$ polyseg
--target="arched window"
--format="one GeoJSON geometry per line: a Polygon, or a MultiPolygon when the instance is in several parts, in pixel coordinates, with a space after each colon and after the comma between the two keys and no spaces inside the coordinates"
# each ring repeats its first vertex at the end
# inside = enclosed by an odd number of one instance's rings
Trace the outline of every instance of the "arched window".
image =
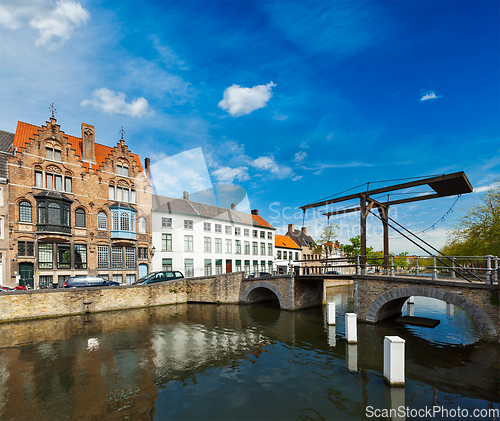
{"type": "Polygon", "coordinates": [[[119,225],[118,212],[113,212],[112,215],[112,230],[119,230],[119,225]]]}
{"type": "Polygon", "coordinates": [[[26,201],[23,201],[19,203],[19,221],[22,222],[32,222],[32,207],[30,203],[26,201]]]}
{"type": "Polygon", "coordinates": [[[120,216],[120,230],[123,231],[130,231],[130,221],[128,213],[122,212],[120,216]]]}
{"type": "Polygon", "coordinates": [[[84,227],[86,226],[85,215],[85,211],[82,209],[80,208],[75,210],[75,227],[84,227]]]}
{"type": "Polygon", "coordinates": [[[146,229],[146,220],[144,217],[140,217],[139,219],[138,217],[138,232],[142,234],[144,234],[147,232],[146,229]]]}
{"type": "Polygon", "coordinates": [[[107,216],[105,212],[101,211],[100,213],[99,211],[97,216],[98,222],[98,229],[101,230],[106,230],[107,228],[107,216]]]}

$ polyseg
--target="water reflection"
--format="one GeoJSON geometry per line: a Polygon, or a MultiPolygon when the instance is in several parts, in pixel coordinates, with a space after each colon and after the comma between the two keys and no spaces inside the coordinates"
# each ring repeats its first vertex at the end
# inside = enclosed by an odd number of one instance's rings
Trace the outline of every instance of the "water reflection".
{"type": "MultiPolygon", "coordinates": [[[[493,406],[498,408],[499,373],[497,344],[448,345],[430,340],[414,328],[390,323],[375,325],[358,324],[358,343],[353,350],[345,342],[344,313],[352,311],[352,287],[328,288],[327,295],[337,303],[337,326],[325,326],[326,308],[321,307],[299,312],[286,312],[265,303],[248,306],[180,305],[0,325],[0,419],[4,420],[175,419],[287,419],[364,419],[366,405],[382,408],[403,401],[413,409],[434,403],[471,408],[493,406]],[[400,335],[407,343],[407,382],[402,397],[384,386],[382,373],[384,335],[400,335]]],[[[416,298],[415,313],[422,307],[416,298]]]]}

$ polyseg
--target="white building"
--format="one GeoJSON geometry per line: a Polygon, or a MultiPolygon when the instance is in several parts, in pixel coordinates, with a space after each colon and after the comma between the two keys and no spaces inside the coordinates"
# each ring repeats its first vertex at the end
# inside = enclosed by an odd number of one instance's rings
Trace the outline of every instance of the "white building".
{"type": "Polygon", "coordinates": [[[275,252],[274,269],[277,274],[292,274],[297,266],[301,266],[301,262],[295,262],[302,260],[302,251],[300,246],[287,236],[275,235],[275,252]]]}
{"type": "Polygon", "coordinates": [[[180,270],[186,277],[205,276],[242,271],[248,273],[272,270],[274,251],[274,228],[259,215],[257,210],[253,210],[251,215],[236,210],[235,204],[229,209],[222,208],[191,201],[186,191],[183,199],[154,195],[153,200],[152,223],[154,256],[152,265],[153,271],[162,270],[180,270]]]}

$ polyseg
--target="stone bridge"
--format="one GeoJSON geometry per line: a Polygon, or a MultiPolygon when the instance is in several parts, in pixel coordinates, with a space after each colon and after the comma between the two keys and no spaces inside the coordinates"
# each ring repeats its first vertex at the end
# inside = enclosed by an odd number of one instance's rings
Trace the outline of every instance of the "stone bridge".
{"type": "Polygon", "coordinates": [[[404,303],[411,296],[420,296],[438,299],[454,305],[462,309],[474,319],[481,331],[481,338],[485,340],[500,340],[500,307],[498,303],[498,297],[499,289],[498,285],[494,285],[482,283],[472,283],[465,281],[457,281],[433,280],[420,277],[393,277],[378,275],[353,275],[354,287],[354,299],[355,311],[358,315],[358,320],[369,323],[376,323],[388,318],[401,315],[404,303]]]}
{"type": "Polygon", "coordinates": [[[323,279],[319,277],[297,277],[285,275],[263,277],[259,278],[245,278],[242,272],[226,274],[212,276],[186,279],[188,302],[226,303],[235,304],[252,303],[277,299],[282,309],[287,310],[297,310],[321,305],[323,297],[323,279]]]}

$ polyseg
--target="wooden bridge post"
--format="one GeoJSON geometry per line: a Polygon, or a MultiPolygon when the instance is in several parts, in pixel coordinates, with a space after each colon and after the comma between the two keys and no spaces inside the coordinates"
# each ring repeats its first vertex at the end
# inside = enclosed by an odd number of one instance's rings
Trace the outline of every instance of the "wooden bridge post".
{"type": "Polygon", "coordinates": [[[362,275],[366,274],[366,264],[367,260],[366,255],[366,219],[367,215],[366,204],[366,195],[360,195],[360,239],[361,245],[360,243],[361,273],[362,275]]]}

